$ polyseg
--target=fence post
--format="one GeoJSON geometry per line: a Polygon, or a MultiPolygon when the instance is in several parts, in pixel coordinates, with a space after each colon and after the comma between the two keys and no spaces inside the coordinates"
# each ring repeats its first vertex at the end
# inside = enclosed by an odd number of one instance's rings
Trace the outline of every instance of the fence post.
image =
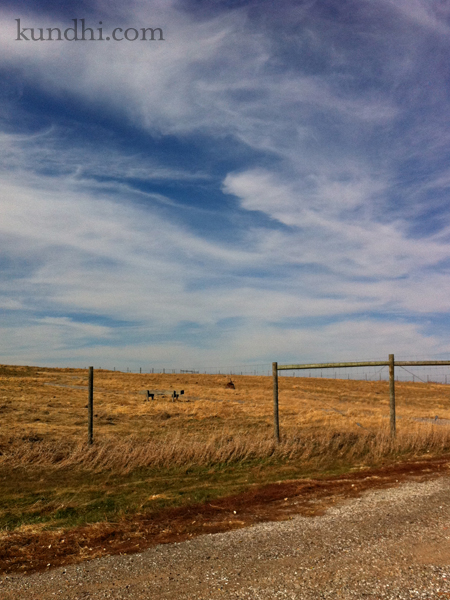
{"type": "Polygon", "coordinates": [[[93,384],[93,377],[94,369],[91,365],[89,368],[89,375],[88,392],[89,396],[88,401],[88,442],[91,446],[93,443],[93,384]]]}
{"type": "Polygon", "coordinates": [[[273,385],[274,421],[274,434],[276,442],[279,443],[280,441],[279,422],[278,399],[278,366],[277,362],[273,362],[272,365],[273,385]]]}
{"type": "Polygon", "coordinates": [[[395,402],[395,389],[394,366],[394,354],[389,354],[389,381],[390,403],[390,433],[392,438],[394,438],[396,433],[396,425],[395,402]]]}

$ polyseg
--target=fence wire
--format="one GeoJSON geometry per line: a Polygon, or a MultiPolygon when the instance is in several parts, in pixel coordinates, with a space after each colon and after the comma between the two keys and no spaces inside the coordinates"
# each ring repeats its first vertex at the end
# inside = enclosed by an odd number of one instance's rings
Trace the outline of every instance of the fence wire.
{"type": "MultiPolygon", "coordinates": [[[[156,374],[196,374],[236,376],[272,376],[272,363],[261,363],[244,365],[187,368],[155,367],[148,366],[129,368],[113,368],[109,370],[127,373],[156,374]]],[[[314,369],[302,371],[294,370],[279,371],[278,377],[283,377],[337,379],[376,381],[389,381],[389,371],[387,366],[378,367],[361,367],[326,369],[314,369]]],[[[450,384],[450,367],[426,366],[411,367],[395,366],[395,377],[396,381],[424,383],[431,383],[450,384]]],[[[413,357],[414,360],[420,360],[421,357],[413,357]]]]}

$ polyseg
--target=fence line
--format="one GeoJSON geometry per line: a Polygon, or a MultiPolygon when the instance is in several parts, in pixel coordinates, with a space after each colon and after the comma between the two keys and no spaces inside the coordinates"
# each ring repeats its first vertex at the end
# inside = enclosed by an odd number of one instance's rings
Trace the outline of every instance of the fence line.
{"type": "MultiPolygon", "coordinates": [[[[395,367],[400,367],[411,375],[415,381],[415,377],[425,383],[419,376],[405,369],[406,366],[450,366],[450,360],[394,361],[394,354],[389,354],[388,361],[362,361],[331,363],[321,363],[299,364],[280,365],[276,362],[272,362],[273,396],[274,432],[275,439],[279,444],[280,440],[279,413],[279,372],[301,370],[352,368],[371,367],[382,367],[378,372],[381,381],[381,372],[385,367],[389,367],[390,425],[391,436],[395,437],[396,429],[395,388],[395,367]]],[[[93,445],[93,391],[94,367],[90,366],[89,370],[88,389],[88,443],[93,445]]],[[[180,369],[179,374],[199,374],[202,372],[192,369],[180,369]]],[[[219,369],[219,374],[240,374],[235,371],[225,371],[221,373],[219,369]]],[[[176,373],[176,369],[168,369],[167,373],[176,373]]],[[[166,369],[162,368],[158,372],[165,374],[166,369]]],[[[151,373],[155,374],[155,369],[151,368],[151,373]]],[[[141,366],[138,373],[143,374],[141,366]]],[[[257,366],[266,368],[266,364],[257,366]]],[[[447,375],[445,375],[445,383],[447,383],[447,375]]],[[[427,374],[427,384],[430,378],[427,374]]],[[[131,373],[128,367],[126,372],[131,373]]],[[[253,370],[255,375],[257,370],[253,370]]]]}
{"type": "MultiPolygon", "coordinates": [[[[115,367],[111,369],[104,369],[120,373],[137,374],[187,374],[237,376],[272,376],[272,365],[267,363],[253,366],[247,365],[229,367],[199,368],[194,369],[142,367],[119,369],[115,367]]],[[[396,366],[401,367],[402,371],[396,371],[396,381],[408,381],[428,383],[432,382],[446,384],[450,383],[450,365],[445,361],[396,361],[396,366]],[[440,366],[447,366],[447,369],[440,369],[431,376],[429,371],[424,373],[425,367],[435,365],[440,366]],[[422,366],[420,373],[410,371],[402,365],[422,366]]],[[[309,377],[375,381],[389,380],[387,361],[367,361],[359,363],[352,374],[353,367],[346,366],[350,363],[322,363],[335,365],[336,372],[327,374],[331,367],[316,375],[312,374],[313,365],[301,365],[304,370],[309,369],[309,377]],[[365,366],[368,370],[357,373],[358,369],[364,369],[365,366]],[[382,367],[374,370],[377,365],[382,367]]],[[[285,368],[280,372],[278,376],[297,377],[295,365],[281,365],[285,368]],[[292,374],[287,371],[291,370],[292,374]]]]}
{"type": "Polygon", "coordinates": [[[371,367],[379,366],[383,367],[388,366],[389,370],[390,419],[390,428],[391,436],[395,438],[396,428],[395,391],[395,366],[401,367],[412,366],[450,366],[450,361],[446,360],[401,361],[394,361],[394,354],[389,354],[388,361],[367,361],[351,362],[329,363],[296,364],[290,365],[280,365],[276,362],[272,363],[273,390],[274,408],[274,433],[275,439],[278,443],[280,439],[278,405],[278,391],[279,387],[278,380],[278,371],[293,370],[342,368],[371,367]]]}

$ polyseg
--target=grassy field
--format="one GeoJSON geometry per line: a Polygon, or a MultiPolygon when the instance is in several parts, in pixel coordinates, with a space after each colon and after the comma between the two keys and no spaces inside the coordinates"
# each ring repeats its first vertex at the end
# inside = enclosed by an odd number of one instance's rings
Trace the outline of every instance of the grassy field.
{"type": "Polygon", "coordinates": [[[227,389],[228,375],[133,374],[96,370],[94,385],[94,446],[87,446],[87,370],[0,366],[0,528],[5,536],[10,531],[68,528],[86,523],[111,522],[135,514],[150,514],[165,508],[199,502],[242,491],[251,486],[282,480],[341,473],[353,469],[448,452],[450,448],[450,428],[445,424],[432,424],[432,418],[450,419],[450,386],[431,383],[396,383],[398,434],[394,442],[389,437],[389,383],[292,377],[281,377],[279,400],[282,443],[277,445],[273,442],[272,383],[270,376],[232,376],[236,389],[227,389]],[[144,389],[184,389],[185,394],[173,403],[168,397],[145,402],[144,389]]]}

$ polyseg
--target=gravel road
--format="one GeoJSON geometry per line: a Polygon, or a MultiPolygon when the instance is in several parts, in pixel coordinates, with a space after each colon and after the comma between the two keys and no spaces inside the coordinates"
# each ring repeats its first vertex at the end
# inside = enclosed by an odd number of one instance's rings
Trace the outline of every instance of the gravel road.
{"type": "Polygon", "coordinates": [[[450,477],[442,476],[428,481],[403,483],[394,488],[365,492],[361,497],[343,501],[331,508],[322,516],[312,518],[296,516],[287,521],[260,524],[253,527],[219,534],[201,536],[187,542],[156,546],[140,554],[107,557],[26,576],[20,575],[0,576],[0,600],[95,600],[99,599],[156,600],[174,599],[209,600],[224,598],[256,600],[289,599],[418,599],[450,598],[450,477]]]}

